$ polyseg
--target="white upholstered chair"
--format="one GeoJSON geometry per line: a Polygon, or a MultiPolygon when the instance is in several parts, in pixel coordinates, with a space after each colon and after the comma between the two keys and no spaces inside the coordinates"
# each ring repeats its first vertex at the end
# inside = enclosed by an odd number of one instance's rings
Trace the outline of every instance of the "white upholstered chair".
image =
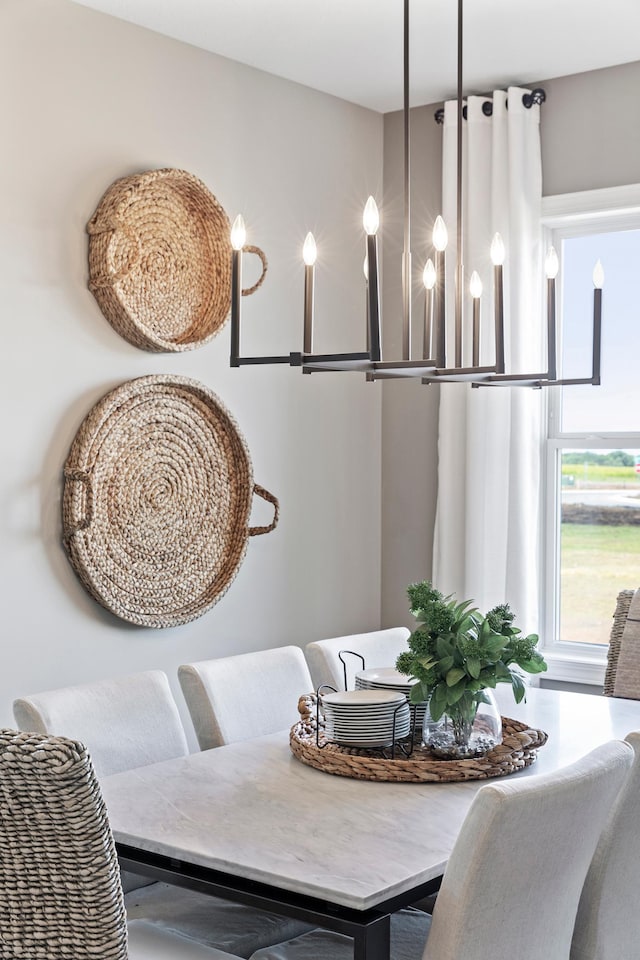
{"type": "Polygon", "coordinates": [[[636,901],[640,877],[640,733],[636,730],[625,738],[633,747],[635,755],[634,765],[602,834],[587,875],[579,906],[571,951],[571,960],[623,960],[640,956],[640,915],[636,901]]]}
{"type": "MultiPolygon", "coordinates": [[[[310,642],[305,648],[305,652],[315,689],[326,682],[339,690],[345,689],[345,672],[343,662],[339,656],[340,652],[346,650],[359,654],[364,658],[366,668],[387,667],[394,667],[398,655],[406,649],[410,631],[404,627],[386,629],[310,642]]],[[[355,673],[362,669],[362,663],[358,657],[345,655],[344,660],[347,670],[347,689],[353,689],[355,673]]]]}
{"type": "MultiPolygon", "coordinates": [[[[582,886],[601,832],[631,766],[634,751],[622,741],[610,741],[567,768],[551,774],[505,778],[482,786],[473,801],[449,859],[431,921],[426,913],[413,932],[408,928],[412,913],[398,914],[392,927],[391,960],[507,960],[567,960],[582,886]]],[[[278,945],[256,951],[251,960],[351,960],[354,942],[346,936],[318,930],[278,945]]]]}
{"type": "MultiPolygon", "coordinates": [[[[189,751],[184,729],[166,675],[159,669],[40,693],[18,699],[14,703],[14,718],[20,730],[70,737],[87,745],[97,777],[186,755],[189,751]]],[[[151,921],[157,930],[166,929],[246,958],[258,947],[273,943],[308,929],[307,925],[270,913],[148,879],[123,870],[122,881],[128,918],[151,921]]]]}
{"type": "Polygon", "coordinates": [[[0,729],[0,960],[59,960],[99,958],[103,960],[230,960],[232,955],[161,930],[140,920],[127,925],[115,848],[102,795],[85,745],[71,739],[0,729]]]}
{"type": "Polygon", "coordinates": [[[40,693],[16,699],[13,705],[14,718],[20,730],[66,736],[82,741],[88,746],[96,774],[100,777],[188,754],[189,750],[183,726],[165,674],[158,669],[40,693]]]}
{"type": "Polygon", "coordinates": [[[302,650],[294,646],[285,646],[222,658],[181,665],[177,673],[188,706],[200,748],[204,750],[271,733],[290,727],[299,719],[297,708],[298,698],[313,689],[311,677],[302,650]]]}

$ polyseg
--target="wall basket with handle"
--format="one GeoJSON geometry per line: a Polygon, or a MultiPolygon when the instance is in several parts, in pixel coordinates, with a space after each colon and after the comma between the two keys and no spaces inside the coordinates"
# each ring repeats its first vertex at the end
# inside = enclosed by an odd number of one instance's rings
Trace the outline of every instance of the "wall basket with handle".
{"type": "MultiPolygon", "coordinates": [[[[220,203],[200,180],[188,172],[175,169],[158,169],[125,177],[114,182],[105,193],[87,226],[89,237],[89,286],[104,315],[117,332],[135,346],[153,352],[187,351],[205,344],[217,334],[227,320],[231,304],[231,270],[232,254],[229,218],[220,203]]],[[[259,247],[245,246],[245,252],[257,254],[262,264],[261,277],[242,294],[250,295],[262,284],[267,270],[266,256],[259,247]]]]}
{"type": "Polygon", "coordinates": [[[115,615],[134,624],[153,627],[171,627],[194,620],[212,607],[229,588],[244,558],[249,537],[271,532],[278,522],[278,498],[254,482],[249,449],[233,417],[213,392],[197,380],[171,375],[153,375],[127,381],[104,396],[89,413],[78,430],[65,464],[62,505],[63,541],[72,566],[91,596],[115,615]],[[261,526],[249,526],[254,494],[270,503],[275,511],[271,523],[261,526]]]}

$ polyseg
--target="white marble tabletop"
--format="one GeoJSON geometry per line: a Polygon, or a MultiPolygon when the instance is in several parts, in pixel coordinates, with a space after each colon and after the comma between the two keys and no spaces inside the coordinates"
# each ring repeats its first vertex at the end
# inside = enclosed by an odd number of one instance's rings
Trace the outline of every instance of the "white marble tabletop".
{"type": "MultiPolygon", "coordinates": [[[[375,783],[333,776],[301,764],[289,751],[287,730],[275,734],[106,777],[101,783],[116,841],[141,849],[360,910],[364,910],[441,875],[471,801],[483,782],[428,784],[375,783]]],[[[508,686],[497,691],[502,713],[548,731],[549,739],[530,768],[513,776],[529,776],[566,766],[601,743],[640,728],[640,702],[530,688],[527,704],[515,705],[508,686]]]]}

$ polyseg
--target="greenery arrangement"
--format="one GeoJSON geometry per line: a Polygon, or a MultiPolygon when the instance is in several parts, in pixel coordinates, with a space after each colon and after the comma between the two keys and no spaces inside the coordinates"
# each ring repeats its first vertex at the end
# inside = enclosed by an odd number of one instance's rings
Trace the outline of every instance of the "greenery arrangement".
{"type": "Polygon", "coordinates": [[[409,649],[399,655],[396,664],[397,670],[418,680],[411,690],[411,702],[428,701],[432,720],[437,721],[445,713],[467,730],[473,724],[479,703],[489,701],[484,690],[503,682],[511,683],[516,703],[524,699],[525,687],[521,671],[531,674],[543,673],[548,667],[537,649],[538,636],[533,634],[526,636],[513,624],[514,616],[507,603],[497,606],[484,615],[468,601],[458,603],[451,597],[445,597],[428,581],[408,586],[411,613],[421,624],[410,636],[408,642],[409,649]]]}

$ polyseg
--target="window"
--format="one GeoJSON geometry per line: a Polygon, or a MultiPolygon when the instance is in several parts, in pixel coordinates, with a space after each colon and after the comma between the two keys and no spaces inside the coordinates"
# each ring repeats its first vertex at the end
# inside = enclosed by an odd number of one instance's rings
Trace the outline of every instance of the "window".
{"type": "Polygon", "coordinates": [[[548,434],[546,444],[545,523],[543,641],[551,678],[602,684],[610,629],[618,591],[640,586],[640,299],[636,288],[640,267],[640,185],[634,187],[547,198],[545,223],[548,237],[560,256],[561,270],[558,310],[560,338],[559,355],[563,377],[590,376],[593,285],[591,279],[594,265],[599,258],[604,268],[602,343],[602,384],[597,387],[571,385],[548,390],[548,434]]]}

